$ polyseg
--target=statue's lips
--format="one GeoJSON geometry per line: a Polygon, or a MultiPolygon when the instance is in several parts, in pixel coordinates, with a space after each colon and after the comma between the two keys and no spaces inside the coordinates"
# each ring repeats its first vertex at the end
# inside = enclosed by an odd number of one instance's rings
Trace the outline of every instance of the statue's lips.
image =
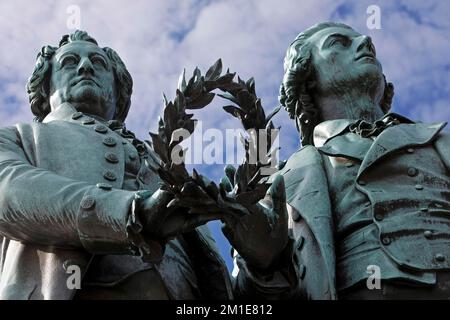
{"type": "Polygon", "coordinates": [[[364,53],[362,54],[361,54],[355,58],[355,61],[358,61],[364,58],[370,58],[371,60],[375,60],[375,56],[371,53],[364,53]]]}
{"type": "Polygon", "coordinates": [[[96,85],[99,86],[96,81],[91,78],[83,78],[78,80],[77,80],[73,83],[73,87],[74,86],[80,83],[91,83],[96,85]]]}

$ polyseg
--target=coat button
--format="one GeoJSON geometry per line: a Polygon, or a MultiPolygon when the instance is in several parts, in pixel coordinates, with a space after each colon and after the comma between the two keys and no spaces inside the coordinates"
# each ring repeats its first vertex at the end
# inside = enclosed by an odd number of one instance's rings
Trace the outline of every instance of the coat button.
{"type": "Polygon", "coordinates": [[[378,221],[382,221],[384,218],[383,214],[381,213],[376,213],[375,215],[375,219],[378,221]]]}
{"type": "Polygon", "coordinates": [[[117,155],[113,153],[106,153],[105,156],[105,158],[108,162],[113,163],[118,163],[119,161],[119,159],[117,155]]]}
{"type": "Polygon", "coordinates": [[[385,245],[389,245],[391,243],[391,239],[388,237],[386,236],[382,238],[382,243],[385,245]]]}
{"type": "Polygon", "coordinates": [[[444,262],[446,258],[444,258],[446,257],[442,254],[439,253],[435,255],[435,257],[436,261],[440,262],[444,262]]]}
{"type": "Polygon", "coordinates": [[[412,148],[408,148],[407,151],[409,153],[414,153],[414,149],[412,148]]]}
{"type": "Polygon", "coordinates": [[[349,161],[345,163],[345,166],[349,168],[354,166],[354,163],[350,161],[349,161]]]}
{"type": "Polygon", "coordinates": [[[83,113],[81,112],[75,112],[74,115],[73,113],[71,118],[74,120],[76,120],[82,117],[83,115],[83,113]]]}
{"type": "Polygon", "coordinates": [[[299,275],[300,279],[302,279],[303,280],[305,276],[306,272],[306,266],[302,264],[302,265],[299,266],[299,275]]]}
{"type": "Polygon", "coordinates": [[[107,137],[103,140],[103,144],[107,146],[112,147],[116,146],[117,143],[115,139],[111,137],[107,137]]]}
{"type": "Polygon", "coordinates": [[[117,179],[115,174],[114,173],[114,172],[107,170],[105,172],[104,170],[103,176],[105,179],[111,181],[115,181],[117,179]]]}
{"type": "Polygon", "coordinates": [[[423,190],[423,186],[421,184],[417,184],[416,186],[415,184],[415,189],[418,190],[423,190]]]}
{"type": "Polygon", "coordinates": [[[432,231],[428,230],[426,230],[425,232],[424,230],[424,234],[425,238],[430,239],[431,239],[433,235],[432,231]]]}
{"type": "Polygon", "coordinates": [[[295,245],[297,250],[301,251],[305,242],[305,238],[301,236],[296,240],[296,244],[295,245]]]}
{"type": "Polygon", "coordinates": [[[299,213],[298,211],[294,209],[293,211],[292,209],[292,214],[291,216],[293,221],[296,222],[300,221],[300,217],[301,218],[299,213]]]}
{"type": "Polygon", "coordinates": [[[94,207],[95,205],[95,199],[91,196],[88,195],[83,198],[81,202],[81,208],[87,210],[88,210],[94,207]]]}
{"type": "Polygon", "coordinates": [[[137,154],[133,152],[132,151],[129,155],[129,159],[133,161],[136,160],[137,156],[137,154]]]}
{"type": "Polygon", "coordinates": [[[88,118],[82,121],[83,126],[84,125],[90,125],[95,123],[95,120],[91,118],[88,118]]]}
{"type": "Polygon", "coordinates": [[[105,183],[98,183],[97,182],[96,187],[103,190],[111,190],[112,188],[113,187],[109,184],[105,183]]]}
{"type": "Polygon", "coordinates": [[[413,177],[417,175],[418,171],[416,168],[411,167],[409,168],[408,168],[407,172],[408,176],[413,177]]]}
{"type": "Polygon", "coordinates": [[[96,132],[104,134],[105,133],[108,131],[107,127],[103,125],[96,125],[94,128],[94,129],[96,132]]]}

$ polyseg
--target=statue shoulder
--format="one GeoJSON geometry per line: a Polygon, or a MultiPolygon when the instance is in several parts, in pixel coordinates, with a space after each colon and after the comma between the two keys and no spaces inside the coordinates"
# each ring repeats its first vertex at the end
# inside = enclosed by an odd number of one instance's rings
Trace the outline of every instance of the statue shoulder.
{"type": "Polygon", "coordinates": [[[21,123],[10,126],[8,126],[0,127],[0,136],[5,137],[13,138],[14,136],[14,139],[20,139],[24,137],[31,136],[32,138],[33,134],[33,128],[35,124],[33,123],[21,123]]]}
{"type": "Polygon", "coordinates": [[[315,146],[309,145],[303,147],[290,156],[279,171],[270,176],[268,180],[269,183],[272,182],[275,176],[281,174],[285,179],[286,184],[291,182],[287,182],[293,179],[296,181],[301,177],[305,175],[306,171],[309,171],[317,173],[319,169],[319,171],[324,170],[322,157],[318,149],[315,146]]]}
{"type": "Polygon", "coordinates": [[[298,150],[293,154],[289,157],[285,165],[280,171],[281,174],[290,170],[294,168],[298,169],[299,168],[308,166],[313,164],[318,165],[316,164],[322,165],[323,161],[321,155],[319,151],[316,147],[311,145],[307,145],[298,150]]]}

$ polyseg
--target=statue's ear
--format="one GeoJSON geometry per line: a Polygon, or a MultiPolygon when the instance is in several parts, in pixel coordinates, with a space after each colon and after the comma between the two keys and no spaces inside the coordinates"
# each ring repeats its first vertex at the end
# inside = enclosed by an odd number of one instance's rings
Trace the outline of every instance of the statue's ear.
{"type": "Polygon", "coordinates": [[[394,94],[394,86],[391,82],[387,82],[385,77],[383,74],[385,85],[385,87],[382,99],[381,100],[380,105],[382,110],[385,114],[389,112],[391,108],[393,98],[394,94]]]}

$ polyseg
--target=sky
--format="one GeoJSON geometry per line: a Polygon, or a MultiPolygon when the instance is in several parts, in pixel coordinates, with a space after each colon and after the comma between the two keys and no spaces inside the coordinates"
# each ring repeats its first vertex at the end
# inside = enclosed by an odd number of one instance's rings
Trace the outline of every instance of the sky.
{"type": "MultiPolygon", "coordinates": [[[[177,1],[171,0],[131,1],[106,0],[34,1],[18,0],[12,1],[0,0],[0,127],[22,122],[30,122],[33,117],[30,110],[25,85],[32,71],[36,55],[44,44],[57,45],[62,35],[74,31],[72,5],[79,9],[79,25],[97,40],[102,47],[111,47],[118,52],[133,77],[134,85],[131,110],[127,119],[127,128],[134,131],[142,139],[148,139],[148,132],[156,129],[158,116],[162,114],[162,93],[173,99],[179,76],[183,68],[189,76],[197,65],[204,73],[218,58],[222,58],[224,67],[236,72],[243,79],[254,77],[258,94],[267,113],[278,105],[277,96],[283,73],[283,60],[287,48],[297,34],[313,24],[324,21],[335,21],[347,23],[359,32],[372,37],[387,80],[394,83],[395,93],[392,110],[415,120],[426,122],[449,121],[450,76],[450,2],[446,0],[417,1],[413,0],[370,1],[286,0],[226,0],[222,1],[192,0],[177,1]],[[373,11],[367,12],[370,5],[376,5],[380,10],[380,28],[370,29],[367,23],[373,11]]],[[[221,110],[221,106],[229,104],[217,97],[213,103],[195,114],[202,123],[203,130],[213,128],[223,132],[227,129],[241,128],[239,122],[221,110]]],[[[299,137],[294,124],[282,110],[274,119],[275,126],[281,126],[280,141],[280,159],[287,159],[299,146],[299,137]]],[[[229,268],[232,266],[228,243],[221,233],[219,223],[210,223],[211,228],[229,268]]],[[[218,181],[223,174],[223,164],[199,164],[193,166],[211,179],[218,181]]]]}

